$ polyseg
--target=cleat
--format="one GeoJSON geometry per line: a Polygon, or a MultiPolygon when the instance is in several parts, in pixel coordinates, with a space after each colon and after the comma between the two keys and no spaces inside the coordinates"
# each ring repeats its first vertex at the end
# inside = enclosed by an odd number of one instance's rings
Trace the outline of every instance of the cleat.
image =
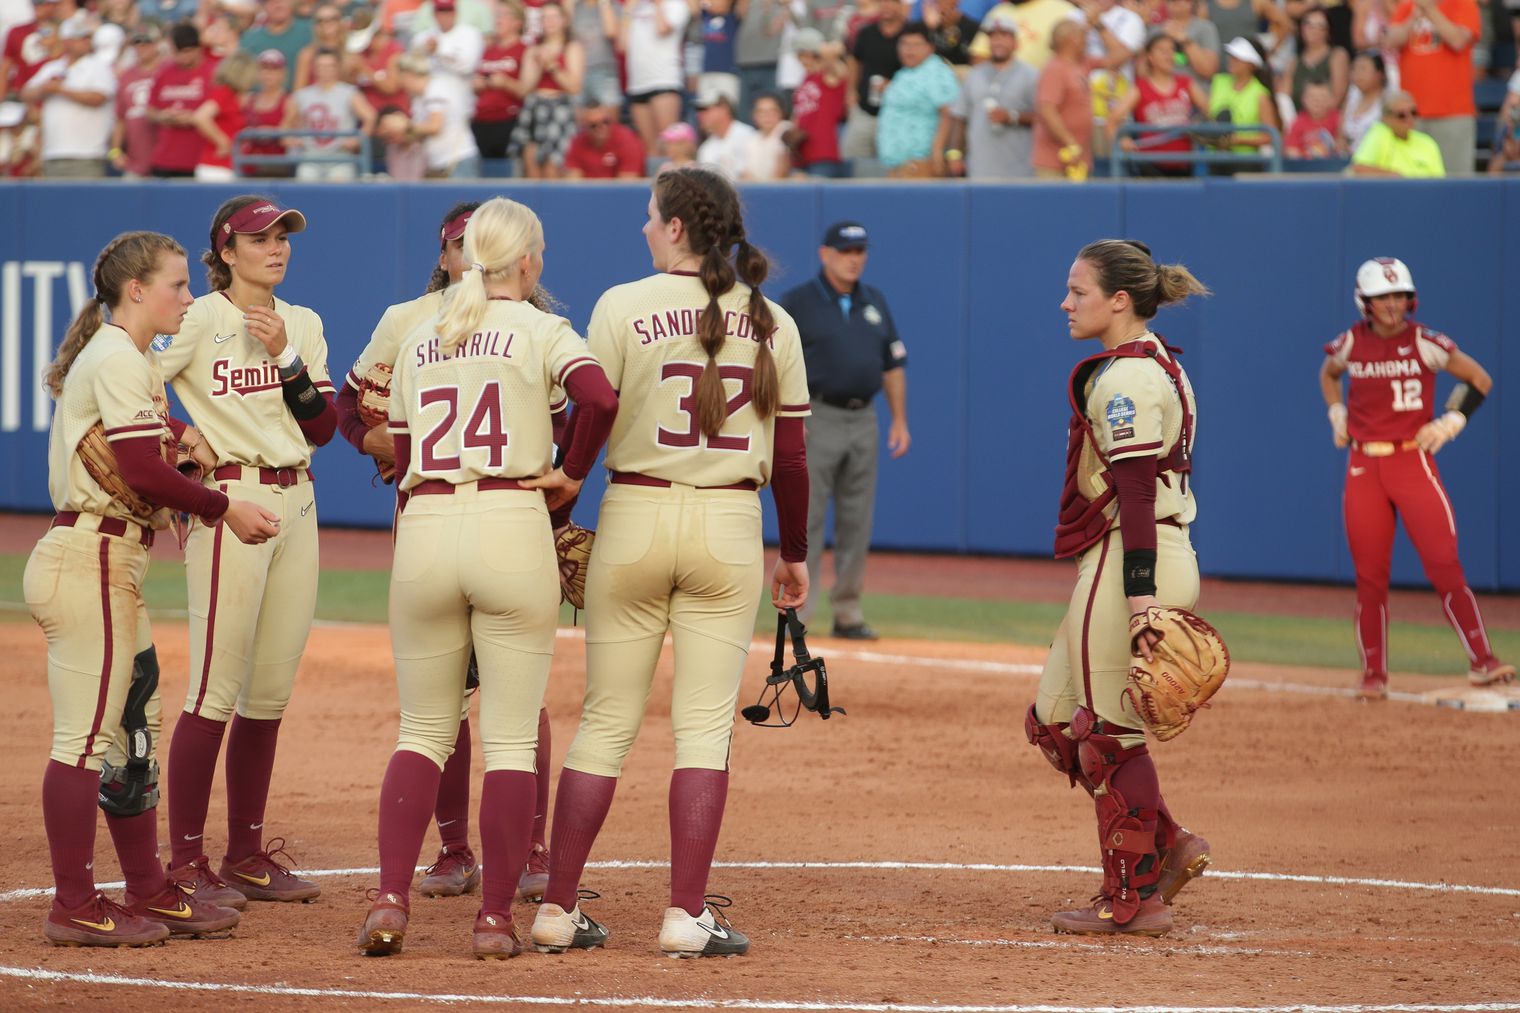
{"type": "Polygon", "coordinates": [[[709,895],[701,916],[694,917],[680,907],[671,907],[666,910],[659,938],[661,950],[666,956],[674,958],[705,957],[714,956],[729,957],[746,955],[750,944],[749,939],[733,927],[721,910],[732,904],[727,897],[709,895]]]}
{"type": "Polygon", "coordinates": [[[208,856],[202,855],[191,862],[168,870],[168,878],[197,901],[221,907],[242,910],[247,905],[247,896],[232,887],[210,870],[208,856]]]}
{"type": "Polygon", "coordinates": [[[434,897],[457,896],[474,892],[481,884],[481,873],[472,851],[467,846],[459,850],[442,849],[435,863],[426,870],[425,876],[417,888],[424,896],[434,897]]]}
{"type": "Polygon", "coordinates": [[[266,848],[236,863],[231,863],[224,858],[219,871],[219,877],[249,900],[285,902],[303,901],[308,902],[317,899],[321,892],[320,886],[294,875],[290,868],[277,861],[275,855],[291,858],[283,849],[284,838],[276,838],[267,843],[266,848]]]}
{"type": "MultiPolygon", "coordinates": [[[[537,912],[531,931],[531,938],[537,950],[544,953],[562,953],[570,949],[593,949],[604,946],[610,934],[608,929],[582,912],[578,903],[569,913],[557,904],[543,903],[537,912]]],[[[578,899],[597,899],[600,895],[592,891],[579,891],[578,899]]]]}
{"type": "Polygon", "coordinates": [[[63,946],[138,947],[159,944],[169,939],[170,929],[161,922],[143,917],[112,901],[98,891],[88,901],[74,909],[62,909],[55,900],[44,923],[43,934],[53,945],[63,946]]]}
{"type": "Polygon", "coordinates": [[[1478,687],[1483,687],[1512,682],[1516,675],[1516,665],[1501,663],[1496,657],[1489,660],[1471,669],[1468,674],[1468,680],[1471,685],[1478,687]]]}
{"type": "Polygon", "coordinates": [[[1386,673],[1375,673],[1369,672],[1363,674],[1357,694],[1363,700],[1385,700],[1388,695],[1388,677],[1386,673]]]}
{"type": "Polygon", "coordinates": [[[126,909],[138,917],[165,924],[173,936],[201,937],[213,933],[228,932],[238,924],[241,916],[238,910],[221,906],[195,896],[176,883],[171,882],[164,891],[153,897],[141,900],[134,899],[129,893],[124,899],[126,909]]]}
{"type": "Polygon", "coordinates": [[[509,959],[522,953],[522,945],[516,933],[511,915],[480,911],[474,925],[472,940],[472,952],[477,959],[509,959]]]}
{"type": "Polygon", "coordinates": [[[1140,909],[1131,920],[1121,925],[1114,920],[1110,899],[1099,894],[1089,908],[1057,913],[1052,918],[1054,932],[1082,935],[1137,935],[1158,938],[1172,929],[1172,915],[1170,909],[1158,893],[1141,901],[1140,909]]]}
{"type": "Polygon", "coordinates": [[[360,952],[367,956],[387,956],[396,954],[401,951],[409,916],[405,897],[392,893],[382,894],[377,890],[371,892],[372,905],[359,933],[357,943],[360,952]]]}
{"type": "Polygon", "coordinates": [[[516,901],[521,902],[541,903],[548,883],[549,875],[549,853],[547,848],[540,844],[534,844],[519,881],[516,893],[516,901]]]}
{"type": "Polygon", "coordinates": [[[1177,894],[1192,880],[1202,875],[1211,863],[1210,847],[1207,840],[1185,828],[1178,827],[1173,846],[1165,851],[1161,858],[1161,870],[1156,889],[1166,903],[1170,904],[1177,894]]]}
{"type": "Polygon", "coordinates": [[[864,623],[852,625],[834,625],[832,633],[833,637],[842,639],[868,641],[874,641],[879,639],[879,634],[872,628],[864,623]]]}

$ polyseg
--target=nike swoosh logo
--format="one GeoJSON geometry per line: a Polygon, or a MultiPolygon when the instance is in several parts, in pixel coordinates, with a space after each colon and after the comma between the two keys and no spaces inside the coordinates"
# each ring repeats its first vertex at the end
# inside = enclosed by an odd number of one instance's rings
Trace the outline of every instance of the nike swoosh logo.
{"type": "Polygon", "coordinates": [[[107,916],[103,922],[92,922],[84,919],[74,918],[69,920],[86,927],[104,932],[113,932],[116,926],[114,920],[107,916]]]}
{"type": "Polygon", "coordinates": [[[168,909],[156,908],[150,906],[148,910],[158,914],[179,919],[187,919],[192,917],[194,912],[192,908],[182,900],[178,908],[172,910],[168,909]]]}
{"type": "Polygon", "coordinates": [[[250,830],[254,830],[261,829],[265,825],[261,822],[262,823],[248,825],[250,830]]]}
{"type": "Polygon", "coordinates": [[[1114,916],[1112,910],[1109,908],[1103,908],[1098,911],[1098,917],[1103,920],[1112,920],[1114,916]]]}
{"type": "Polygon", "coordinates": [[[1366,472],[1366,468],[1355,467],[1350,468],[1350,473],[1353,477],[1362,475],[1366,472]]]}
{"type": "Polygon", "coordinates": [[[457,819],[452,819],[447,821],[441,821],[437,824],[441,828],[451,825],[457,821],[457,819]]]}
{"type": "Polygon", "coordinates": [[[267,872],[260,877],[253,876],[239,872],[235,875],[249,883],[261,887],[268,886],[271,880],[271,876],[267,872]]]}
{"type": "Polygon", "coordinates": [[[1412,346],[1408,346],[1406,347],[1399,347],[1397,350],[1399,355],[1408,355],[1413,351],[1412,346]]]}
{"type": "Polygon", "coordinates": [[[301,512],[301,516],[306,516],[309,512],[314,504],[314,502],[309,504],[302,508],[301,512]]]}
{"type": "Polygon", "coordinates": [[[729,932],[721,926],[710,927],[700,922],[696,923],[716,939],[725,940],[730,938],[729,932]]]}
{"type": "Polygon", "coordinates": [[[193,841],[201,838],[204,834],[197,834],[195,835],[183,835],[183,839],[186,841],[193,841]]]}
{"type": "Polygon", "coordinates": [[[222,335],[216,334],[213,339],[215,343],[222,343],[233,338],[235,334],[222,335]]]}
{"type": "Polygon", "coordinates": [[[590,923],[582,913],[571,919],[573,926],[578,930],[585,931],[590,929],[590,923]]]}

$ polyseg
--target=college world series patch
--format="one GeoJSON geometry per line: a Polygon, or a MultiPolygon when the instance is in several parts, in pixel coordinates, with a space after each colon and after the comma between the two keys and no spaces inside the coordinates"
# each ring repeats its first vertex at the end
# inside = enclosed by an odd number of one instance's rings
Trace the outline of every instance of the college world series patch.
{"type": "Polygon", "coordinates": [[[1130,438],[1134,436],[1133,422],[1136,416],[1136,410],[1133,400],[1122,394],[1116,394],[1109,401],[1105,409],[1106,418],[1112,430],[1112,439],[1119,440],[1130,438]]]}

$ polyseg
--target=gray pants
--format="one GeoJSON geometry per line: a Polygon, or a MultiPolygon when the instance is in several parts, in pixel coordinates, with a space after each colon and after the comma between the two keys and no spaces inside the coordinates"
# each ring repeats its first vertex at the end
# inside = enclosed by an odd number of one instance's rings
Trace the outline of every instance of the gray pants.
{"type": "Polygon", "coordinates": [[[808,527],[810,597],[801,617],[806,621],[817,601],[825,521],[830,500],[834,500],[834,558],[835,580],[830,596],[836,626],[854,626],[864,623],[861,601],[867,555],[871,538],[879,449],[879,430],[876,412],[870,407],[854,411],[832,407],[814,399],[807,425],[807,452],[810,488],[808,527]]]}
{"type": "Polygon", "coordinates": [[[850,108],[847,121],[841,141],[841,157],[848,159],[871,159],[876,157],[876,138],[878,119],[857,105],[850,108]]]}
{"type": "Polygon", "coordinates": [[[1463,176],[1473,174],[1475,164],[1476,122],[1474,117],[1455,116],[1419,120],[1418,128],[1432,137],[1439,147],[1447,176],[1463,176]]]}
{"type": "Polygon", "coordinates": [[[44,177],[53,178],[104,178],[106,174],[106,158],[53,158],[44,160],[42,168],[44,177]]]}

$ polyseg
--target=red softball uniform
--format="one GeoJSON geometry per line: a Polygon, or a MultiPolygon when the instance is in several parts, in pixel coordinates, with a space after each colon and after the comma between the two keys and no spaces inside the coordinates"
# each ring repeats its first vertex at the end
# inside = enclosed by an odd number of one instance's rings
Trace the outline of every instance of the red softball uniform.
{"type": "Polygon", "coordinates": [[[1445,369],[1457,347],[1450,337],[1410,321],[1401,333],[1387,339],[1377,335],[1366,321],[1361,321],[1325,346],[1326,354],[1346,367],[1349,436],[1357,443],[1412,440],[1422,425],[1433,419],[1435,379],[1445,369]]]}

